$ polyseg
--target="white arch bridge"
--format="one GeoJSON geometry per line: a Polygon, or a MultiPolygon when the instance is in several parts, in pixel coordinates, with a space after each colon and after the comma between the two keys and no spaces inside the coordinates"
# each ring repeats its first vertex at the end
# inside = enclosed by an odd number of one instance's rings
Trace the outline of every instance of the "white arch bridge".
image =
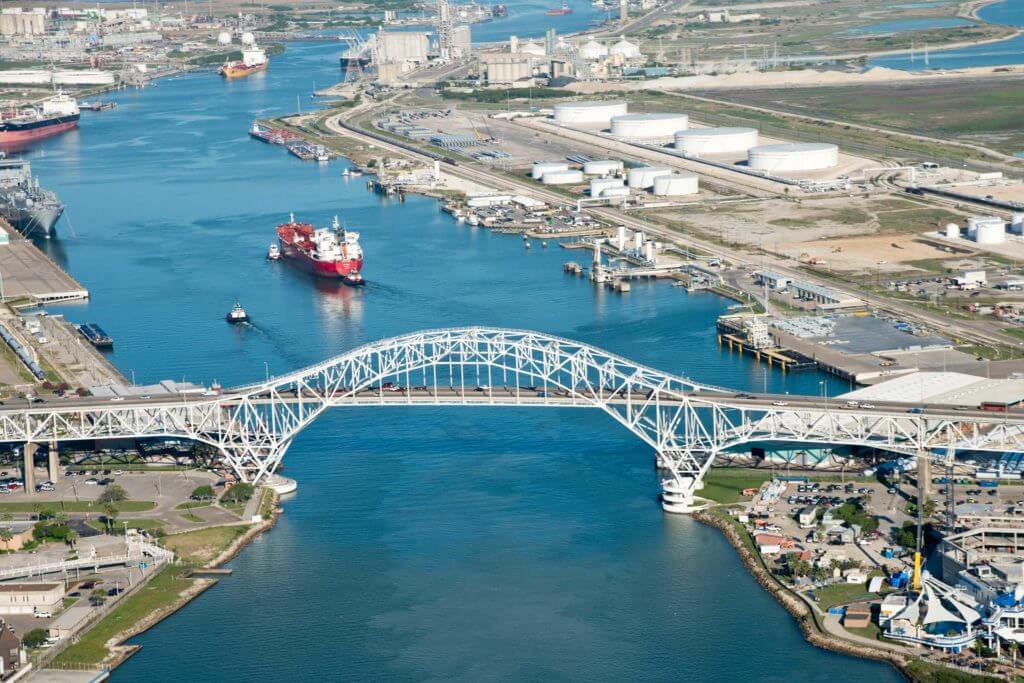
{"type": "Polygon", "coordinates": [[[227,465],[244,480],[258,482],[275,470],[297,434],[327,408],[350,406],[425,406],[450,405],[566,407],[601,409],[651,447],[666,477],[662,481],[667,510],[688,511],[703,478],[718,454],[758,445],[859,446],[908,455],[950,458],[955,451],[1024,451],[1024,412],[1002,413],[891,403],[852,409],[825,398],[749,394],[701,384],[645,366],[586,344],[530,331],[471,327],[418,332],[371,343],[317,364],[267,381],[225,390],[221,395],[112,401],[98,398],[67,398],[30,406],[0,406],[0,443],[38,443],[156,437],[188,439],[213,446],[227,465]]]}

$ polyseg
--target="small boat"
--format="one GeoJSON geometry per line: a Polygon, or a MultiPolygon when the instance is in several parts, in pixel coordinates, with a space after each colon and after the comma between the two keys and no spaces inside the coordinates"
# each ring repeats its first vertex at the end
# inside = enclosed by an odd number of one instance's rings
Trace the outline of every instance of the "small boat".
{"type": "Polygon", "coordinates": [[[272,243],[269,247],[266,256],[267,260],[275,261],[281,259],[281,253],[278,244],[272,243]]]}
{"type": "Polygon", "coordinates": [[[550,16],[559,16],[571,14],[573,13],[573,9],[569,6],[566,0],[564,0],[559,8],[551,9],[547,10],[546,14],[550,16]]]}
{"type": "Polygon", "coordinates": [[[342,277],[342,282],[350,286],[361,286],[365,285],[365,281],[358,271],[352,271],[342,277]]]}
{"type": "Polygon", "coordinates": [[[249,316],[245,310],[237,300],[233,307],[226,316],[226,320],[228,323],[235,324],[244,323],[249,321],[249,316]]]}
{"type": "Polygon", "coordinates": [[[522,233],[521,238],[522,236],[523,241],[527,241],[528,240],[528,236],[526,233],[522,233]]]}
{"type": "Polygon", "coordinates": [[[363,173],[360,169],[354,168],[353,168],[349,170],[349,177],[360,177],[364,174],[363,173]]]}
{"type": "Polygon", "coordinates": [[[531,249],[532,247],[531,243],[529,241],[525,241],[527,242],[524,242],[524,247],[527,249],[531,249]]]}
{"type": "Polygon", "coordinates": [[[542,241],[541,245],[543,249],[544,248],[547,248],[548,245],[546,241],[542,241]]]}
{"type": "Polygon", "coordinates": [[[330,156],[328,152],[324,149],[317,150],[316,159],[317,162],[325,163],[330,161],[330,156]]]}

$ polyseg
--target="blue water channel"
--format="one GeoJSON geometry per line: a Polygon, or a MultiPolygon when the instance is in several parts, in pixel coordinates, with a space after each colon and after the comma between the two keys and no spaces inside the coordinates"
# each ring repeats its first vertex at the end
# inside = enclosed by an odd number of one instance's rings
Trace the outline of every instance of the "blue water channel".
{"type": "MultiPolygon", "coordinates": [[[[560,409],[363,408],[331,411],[298,437],[284,463],[300,487],[277,526],[229,564],[235,573],[135,641],[143,649],[113,674],[114,681],[392,680],[621,680],[898,681],[898,674],[884,665],[843,657],[807,646],[792,619],[753,581],[718,531],[660,512],[651,451],[601,413],[560,409]]],[[[47,250],[93,292],[89,303],[57,309],[76,322],[96,321],[117,339],[112,361],[141,383],[168,377],[229,385],[286,371],[386,336],[432,327],[479,324],[535,329],[593,343],[662,369],[737,388],[816,393],[823,378],[833,395],[846,387],[816,374],[782,375],[717,348],[713,323],[730,302],[660,284],[637,284],[627,296],[612,294],[562,274],[561,263],[578,256],[552,246],[525,251],[520,239],[458,225],[425,197],[389,203],[368,192],[363,181],[342,181],[343,163],[307,164],[245,135],[251,119],[305,107],[314,80],[322,85],[338,77],[338,44],[291,45],[264,74],[228,83],[209,72],[166,79],[144,90],[116,92],[117,110],[85,114],[79,131],[47,141],[31,155],[36,172],[69,206],[47,250]],[[335,214],[362,233],[369,286],[356,290],[315,281],[287,265],[263,260],[275,226],[290,213],[322,225],[335,214]],[[237,296],[253,316],[251,328],[229,327],[222,318],[237,296]]]]}
{"type": "MultiPolygon", "coordinates": [[[[1011,39],[957,49],[929,51],[927,64],[921,49],[913,58],[909,55],[893,55],[874,58],[868,61],[868,67],[882,67],[913,71],[935,69],[952,69],[1020,64],[1024,63],[1024,33],[1011,39]]],[[[978,17],[988,22],[1024,28],[1024,0],[1006,0],[987,6],[978,11],[978,17]]]]}

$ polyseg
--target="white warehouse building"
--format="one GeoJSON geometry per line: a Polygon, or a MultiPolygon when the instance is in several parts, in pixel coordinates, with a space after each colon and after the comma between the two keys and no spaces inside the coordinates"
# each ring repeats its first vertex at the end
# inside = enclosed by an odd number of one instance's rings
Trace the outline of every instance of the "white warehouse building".
{"type": "Polygon", "coordinates": [[[649,166],[630,169],[627,174],[627,182],[629,187],[635,189],[648,189],[654,187],[655,179],[661,176],[668,176],[672,174],[672,169],[667,167],[653,166],[649,166]]]}
{"type": "Polygon", "coordinates": [[[628,106],[625,101],[584,101],[580,102],[570,102],[555,104],[554,109],[554,122],[573,125],[580,124],[599,124],[608,128],[613,117],[627,114],[628,106]]]}
{"type": "Polygon", "coordinates": [[[699,156],[711,154],[718,154],[746,152],[758,144],[758,132],[755,128],[741,127],[712,127],[682,130],[674,134],[674,148],[688,155],[699,156]]]}
{"type": "Polygon", "coordinates": [[[827,143],[785,143],[753,147],[748,150],[748,165],[754,169],[771,172],[804,171],[825,169],[835,167],[838,163],[838,146],[827,143]]]}
{"type": "Polygon", "coordinates": [[[639,113],[616,116],[611,119],[611,132],[613,136],[634,140],[647,140],[672,139],[676,132],[686,130],[688,126],[688,118],[687,114],[661,113],[639,113]]]}
{"type": "Polygon", "coordinates": [[[659,176],[655,178],[652,191],[654,195],[666,197],[690,195],[699,193],[698,178],[696,175],[687,173],[676,173],[674,174],[659,176]]]}

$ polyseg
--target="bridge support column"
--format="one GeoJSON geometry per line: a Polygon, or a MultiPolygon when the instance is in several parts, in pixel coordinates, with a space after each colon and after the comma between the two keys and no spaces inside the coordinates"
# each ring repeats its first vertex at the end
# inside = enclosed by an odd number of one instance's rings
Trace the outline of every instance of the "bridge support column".
{"type": "Polygon", "coordinates": [[[662,480],[662,492],[661,497],[662,507],[665,512],[676,514],[688,514],[702,509],[703,505],[695,503],[694,492],[703,487],[703,483],[694,476],[684,475],[678,475],[662,480]]]}
{"type": "Polygon", "coordinates": [[[35,495],[35,475],[34,471],[35,463],[35,457],[38,445],[30,442],[26,442],[23,447],[23,481],[26,495],[35,495]]]}
{"type": "Polygon", "coordinates": [[[923,450],[918,453],[917,460],[917,469],[918,499],[921,504],[927,499],[931,492],[931,460],[928,452],[923,450]]]}
{"type": "Polygon", "coordinates": [[[60,472],[59,453],[58,446],[56,441],[52,441],[49,446],[48,455],[48,477],[50,481],[56,484],[59,478],[60,472]]]}

